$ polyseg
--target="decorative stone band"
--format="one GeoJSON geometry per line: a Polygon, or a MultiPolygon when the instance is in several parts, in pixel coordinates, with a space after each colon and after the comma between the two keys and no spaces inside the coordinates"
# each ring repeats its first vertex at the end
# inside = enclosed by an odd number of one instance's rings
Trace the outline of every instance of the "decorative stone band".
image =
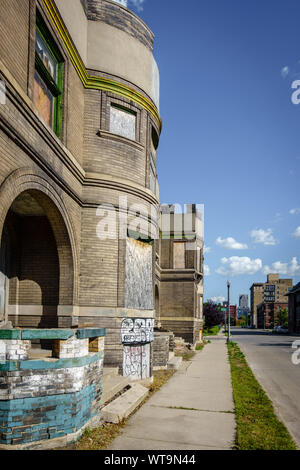
{"type": "Polygon", "coordinates": [[[89,422],[100,415],[102,391],[102,382],[105,329],[81,329],[79,330],[0,330],[1,335],[0,348],[5,345],[6,359],[0,363],[0,449],[15,445],[30,446],[56,438],[63,438],[68,435],[80,437],[80,430],[89,422]],[[31,339],[52,339],[54,343],[53,350],[58,357],[38,360],[22,360],[24,355],[28,354],[31,339]],[[20,360],[7,360],[7,349],[18,356],[20,360]]]}
{"type": "Polygon", "coordinates": [[[31,340],[35,339],[54,340],[66,340],[74,336],[75,336],[79,339],[93,338],[98,337],[102,337],[106,336],[106,330],[102,328],[87,328],[85,329],[5,329],[0,330],[0,340],[31,340]]]}
{"type": "Polygon", "coordinates": [[[142,107],[152,115],[161,131],[162,126],[162,122],[156,106],[147,98],[135,90],[119,82],[101,77],[89,75],[83,62],[76,49],[62,20],[53,0],[42,0],[44,6],[57,32],[60,37],[73,65],[79,76],[85,88],[90,89],[101,90],[117,94],[133,101],[142,107]]]}
{"type": "MultiPolygon", "coordinates": [[[[4,330],[0,330],[0,362],[0,370],[3,370],[3,367],[16,368],[19,366],[10,363],[6,364],[6,361],[25,361],[20,367],[27,367],[26,362],[29,356],[29,352],[31,345],[31,340],[52,340],[52,359],[55,368],[55,358],[62,359],[74,359],[88,356],[90,352],[104,352],[104,337],[106,333],[105,329],[88,328],[75,330],[66,329],[38,330],[24,330],[20,329],[4,330]]],[[[44,366],[47,368],[51,368],[49,360],[44,366]]],[[[36,361],[29,361],[33,367],[36,361]]]]}

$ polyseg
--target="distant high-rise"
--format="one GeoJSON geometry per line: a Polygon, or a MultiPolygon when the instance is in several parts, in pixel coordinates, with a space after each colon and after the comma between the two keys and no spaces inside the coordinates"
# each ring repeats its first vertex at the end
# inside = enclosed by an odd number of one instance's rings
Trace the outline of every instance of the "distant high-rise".
{"type": "Polygon", "coordinates": [[[248,295],[247,295],[244,294],[239,296],[239,307],[242,308],[248,308],[249,306],[249,299],[248,295]]]}
{"type": "Polygon", "coordinates": [[[292,279],[279,279],[279,274],[268,274],[266,283],[255,283],[251,286],[250,290],[251,296],[251,323],[253,327],[258,328],[258,323],[261,323],[259,327],[263,328],[265,323],[263,318],[262,309],[260,309],[262,319],[261,317],[260,322],[258,322],[257,308],[261,304],[280,304],[283,309],[283,304],[287,304],[287,299],[286,295],[289,291],[293,284],[292,279]]]}

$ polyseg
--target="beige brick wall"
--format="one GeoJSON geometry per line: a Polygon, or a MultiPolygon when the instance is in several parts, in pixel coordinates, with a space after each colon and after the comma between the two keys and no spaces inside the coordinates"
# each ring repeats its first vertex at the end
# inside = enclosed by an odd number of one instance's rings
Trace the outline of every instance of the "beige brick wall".
{"type": "Polygon", "coordinates": [[[28,49],[29,27],[29,12],[30,4],[29,0],[1,0],[0,38],[0,58],[9,69],[24,91],[27,92],[28,80],[28,49]]]}
{"type": "MultiPolygon", "coordinates": [[[[148,213],[158,200],[145,188],[149,188],[149,156],[153,121],[149,113],[131,101],[111,93],[92,90],[85,90],[47,15],[43,11],[43,16],[65,60],[64,73],[63,111],[62,134],[60,138],[42,121],[32,101],[34,63],[35,11],[36,2],[32,0],[4,0],[1,4],[0,27],[0,79],[5,81],[7,90],[7,101],[5,106],[0,106],[0,232],[1,235],[7,213],[13,201],[21,192],[34,190],[42,205],[51,227],[53,238],[40,227],[31,237],[29,230],[24,230],[22,264],[23,274],[18,281],[15,275],[10,284],[10,306],[20,305],[24,308],[18,315],[12,311],[10,317],[16,326],[35,327],[69,327],[76,323],[108,327],[107,363],[118,364],[122,362],[122,346],[120,339],[121,314],[113,309],[124,307],[125,263],[125,240],[99,240],[96,229],[99,220],[95,212],[99,204],[113,204],[118,206],[120,196],[128,196],[128,206],[138,202],[144,204],[148,213]],[[130,108],[137,113],[136,142],[129,142],[124,139],[109,135],[109,115],[111,102],[130,108]],[[48,282],[48,299],[44,298],[41,286],[48,282]],[[57,280],[56,247],[59,264],[59,289],[55,284],[57,280]],[[29,263],[33,249],[39,256],[29,263]],[[92,313],[88,317],[84,308],[91,308],[92,313]],[[109,316],[105,316],[105,308],[112,309],[109,316]],[[24,307],[40,307],[31,311],[24,307]],[[78,321],[79,312],[85,312],[78,321]]],[[[134,311],[127,314],[137,317],[139,312],[134,311]]],[[[119,79],[106,74],[106,78],[119,79]]]]}

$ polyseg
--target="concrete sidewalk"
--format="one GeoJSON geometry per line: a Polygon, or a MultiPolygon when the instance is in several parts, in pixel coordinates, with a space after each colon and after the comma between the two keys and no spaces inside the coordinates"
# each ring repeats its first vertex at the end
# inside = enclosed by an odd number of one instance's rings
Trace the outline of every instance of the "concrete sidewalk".
{"type": "Polygon", "coordinates": [[[152,396],[128,422],[120,435],[112,443],[108,450],[231,450],[235,440],[235,419],[231,380],[230,367],[227,355],[226,341],[223,335],[209,338],[212,344],[207,344],[203,350],[197,353],[186,369],[179,370],[162,389],[152,396]]]}

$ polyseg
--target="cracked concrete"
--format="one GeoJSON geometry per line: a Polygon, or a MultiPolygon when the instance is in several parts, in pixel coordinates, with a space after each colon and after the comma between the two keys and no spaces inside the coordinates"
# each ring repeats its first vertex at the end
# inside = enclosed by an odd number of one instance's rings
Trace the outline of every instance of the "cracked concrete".
{"type": "Polygon", "coordinates": [[[225,336],[211,337],[211,344],[206,345],[202,351],[197,352],[190,364],[177,372],[162,389],[152,396],[140,410],[130,419],[120,435],[110,445],[109,450],[229,450],[233,448],[235,440],[235,431],[236,427],[230,368],[227,353],[225,336]]]}

